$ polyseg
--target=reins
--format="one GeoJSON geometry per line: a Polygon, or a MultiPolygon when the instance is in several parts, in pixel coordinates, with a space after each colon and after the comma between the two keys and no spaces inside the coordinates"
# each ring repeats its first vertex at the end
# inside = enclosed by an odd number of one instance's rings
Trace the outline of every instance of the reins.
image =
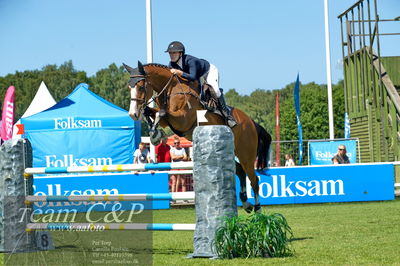
{"type": "MultiPolygon", "coordinates": [[[[153,97],[147,103],[147,96],[146,92],[144,98],[132,98],[131,96],[131,100],[139,103],[143,103],[140,106],[140,111],[145,109],[146,108],[153,102],[158,98],[165,93],[166,93],[166,97],[164,99],[165,103],[163,104],[167,105],[169,99],[174,96],[177,95],[184,95],[185,99],[185,104],[189,107],[187,108],[192,109],[192,106],[188,99],[188,95],[192,96],[198,100],[200,101],[200,96],[196,94],[189,90],[190,91],[184,91],[182,84],[178,76],[174,74],[169,77],[169,78],[166,84],[163,86],[162,90],[153,97]],[[175,77],[178,83],[181,90],[181,92],[171,93],[168,96],[168,91],[166,92],[174,77],[175,77]]],[[[148,82],[146,78],[146,75],[140,75],[130,75],[131,78],[139,78],[139,81],[143,79],[144,79],[145,83],[144,87],[145,89],[147,88],[147,84],[148,82]]]]}

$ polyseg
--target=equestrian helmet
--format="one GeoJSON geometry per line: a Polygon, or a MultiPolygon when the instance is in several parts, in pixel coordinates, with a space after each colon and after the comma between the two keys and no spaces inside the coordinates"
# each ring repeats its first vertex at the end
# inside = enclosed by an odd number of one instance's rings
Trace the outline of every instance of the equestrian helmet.
{"type": "Polygon", "coordinates": [[[168,46],[167,50],[164,52],[182,52],[183,54],[185,53],[185,49],[184,45],[180,42],[178,41],[175,41],[171,42],[168,46]]]}

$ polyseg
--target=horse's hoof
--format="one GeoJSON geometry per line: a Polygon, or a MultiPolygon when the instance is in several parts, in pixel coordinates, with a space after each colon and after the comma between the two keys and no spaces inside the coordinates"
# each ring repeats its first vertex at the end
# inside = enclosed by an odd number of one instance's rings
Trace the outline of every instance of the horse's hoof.
{"type": "Polygon", "coordinates": [[[247,200],[247,193],[245,192],[240,192],[239,196],[240,194],[240,199],[243,204],[248,203],[247,200]]]}
{"type": "Polygon", "coordinates": [[[248,213],[251,213],[253,209],[252,203],[251,205],[249,202],[244,202],[243,205],[244,210],[248,213]]]}
{"type": "Polygon", "coordinates": [[[260,213],[262,209],[261,210],[261,205],[260,204],[256,204],[255,206],[254,204],[254,212],[256,213],[260,213]]]}

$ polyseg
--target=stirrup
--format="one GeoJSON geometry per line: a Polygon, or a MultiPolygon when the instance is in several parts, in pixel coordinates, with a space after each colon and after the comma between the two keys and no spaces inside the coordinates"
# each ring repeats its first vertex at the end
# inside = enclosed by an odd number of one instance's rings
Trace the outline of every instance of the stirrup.
{"type": "Polygon", "coordinates": [[[222,109],[220,109],[225,119],[227,125],[231,128],[235,127],[237,124],[236,120],[234,118],[230,113],[227,107],[226,109],[220,108],[222,109]]]}
{"type": "Polygon", "coordinates": [[[236,126],[237,124],[237,123],[233,117],[229,116],[228,118],[227,116],[227,123],[230,128],[232,128],[236,126]]]}

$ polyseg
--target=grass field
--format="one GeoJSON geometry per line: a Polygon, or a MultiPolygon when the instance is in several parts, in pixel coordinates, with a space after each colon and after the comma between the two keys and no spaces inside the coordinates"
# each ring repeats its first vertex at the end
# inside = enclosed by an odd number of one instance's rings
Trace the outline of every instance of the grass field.
{"type": "MultiPolygon", "coordinates": [[[[143,242],[137,238],[130,238],[128,232],[119,231],[106,234],[113,243],[119,242],[121,246],[129,247],[129,251],[134,250],[133,244],[140,247],[152,253],[153,265],[242,265],[246,264],[261,265],[307,265],[400,265],[400,197],[393,201],[356,203],[339,203],[269,206],[264,209],[270,213],[281,213],[286,217],[294,233],[294,238],[291,244],[295,251],[295,256],[283,258],[253,259],[216,260],[202,259],[185,259],[186,255],[193,252],[193,232],[153,232],[153,250],[147,250],[143,242]]],[[[163,210],[154,211],[154,221],[158,223],[195,223],[195,214],[193,208],[183,208],[179,209],[163,210]]],[[[63,256],[47,262],[47,265],[68,265],[68,256],[75,256],[79,253],[87,253],[92,251],[75,246],[64,244],[63,248],[51,251],[53,255],[63,250],[63,256]],[[66,249],[71,253],[65,253],[66,249]]],[[[74,265],[81,265],[78,260],[74,265]]],[[[245,214],[241,209],[239,214],[245,214]]],[[[34,262],[26,265],[35,265],[34,262]]],[[[36,265],[46,265],[42,263],[36,265]]]]}

